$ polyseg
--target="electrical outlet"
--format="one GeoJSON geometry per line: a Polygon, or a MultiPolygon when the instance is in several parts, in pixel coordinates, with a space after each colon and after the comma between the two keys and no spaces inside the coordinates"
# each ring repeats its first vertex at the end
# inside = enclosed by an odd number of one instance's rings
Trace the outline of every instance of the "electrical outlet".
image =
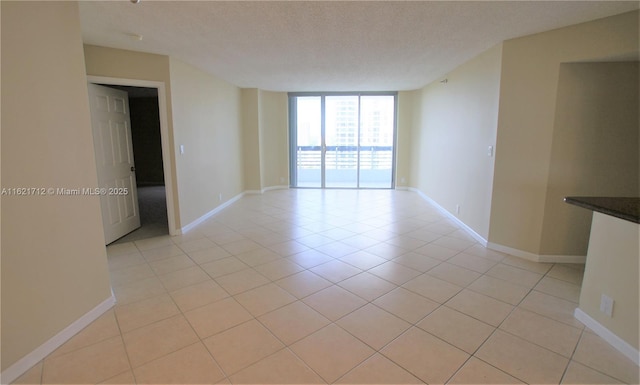
{"type": "Polygon", "coordinates": [[[401,184],[405,184],[406,182],[406,178],[405,177],[401,177],[401,184]]]}
{"type": "Polygon", "coordinates": [[[614,300],[610,297],[602,293],[600,307],[600,311],[604,313],[610,317],[612,317],[613,308],[614,304],[614,300]]]}

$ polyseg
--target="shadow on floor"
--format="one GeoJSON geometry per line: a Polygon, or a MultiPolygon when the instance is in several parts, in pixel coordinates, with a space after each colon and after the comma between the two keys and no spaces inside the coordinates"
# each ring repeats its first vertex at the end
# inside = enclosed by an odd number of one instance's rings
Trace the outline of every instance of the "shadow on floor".
{"type": "Polygon", "coordinates": [[[166,201],[166,192],[164,186],[146,186],[137,188],[140,215],[141,219],[141,227],[136,230],[113,242],[113,244],[117,244],[169,234],[166,201]]]}

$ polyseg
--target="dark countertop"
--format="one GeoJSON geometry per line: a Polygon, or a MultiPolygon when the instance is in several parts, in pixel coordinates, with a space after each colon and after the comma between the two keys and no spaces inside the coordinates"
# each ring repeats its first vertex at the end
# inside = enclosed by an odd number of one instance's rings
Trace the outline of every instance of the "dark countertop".
{"type": "Polygon", "coordinates": [[[609,215],[632,222],[640,224],[640,198],[636,197],[565,197],[564,201],[571,204],[609,215]]]}

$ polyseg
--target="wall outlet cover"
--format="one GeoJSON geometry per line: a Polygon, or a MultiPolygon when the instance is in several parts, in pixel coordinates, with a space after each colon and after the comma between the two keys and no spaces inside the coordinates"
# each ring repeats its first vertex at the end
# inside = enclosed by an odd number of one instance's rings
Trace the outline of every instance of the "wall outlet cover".
{"type": "Polygon", "coordinates": [[[614,302],[614,300],[610,297],[604,294],[602,294],[601,298],[600,311],[604,313],[610,317],[612,317],[614,302]]]}

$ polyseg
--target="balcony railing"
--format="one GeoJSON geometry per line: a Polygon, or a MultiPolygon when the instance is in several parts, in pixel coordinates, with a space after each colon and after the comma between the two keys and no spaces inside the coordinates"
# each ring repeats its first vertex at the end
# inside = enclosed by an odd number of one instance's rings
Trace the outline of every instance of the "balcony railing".
{"type": "MultiPolygon", "coordinates": [[[[358,150],[358,146],[327,146],[325,157],[325,186],[329,187],[360,188],[388,188],[392,187],[393,146],[361,146],[358,150]]],[[[321,178],[322,146],[297,146],[297,169],[296,186],[301,187],[318,187],[322,185],[321,178]]]]}
{"type": "MultiPolygon", "coordinates": [[[[358,169],[358,153],[360,157],[360,162],[359,166],[361,170],[391,170],[393,161],[393,146],[361,146],[358,151],[358,146],[327,146],[325,157],[325,169],[329,170],[333,169],[337,170],[344,169],[358,169]]],[[[297,165],[298,169],[320,169],[322,158],[322,146],[297,146],[297,165]]]]}

